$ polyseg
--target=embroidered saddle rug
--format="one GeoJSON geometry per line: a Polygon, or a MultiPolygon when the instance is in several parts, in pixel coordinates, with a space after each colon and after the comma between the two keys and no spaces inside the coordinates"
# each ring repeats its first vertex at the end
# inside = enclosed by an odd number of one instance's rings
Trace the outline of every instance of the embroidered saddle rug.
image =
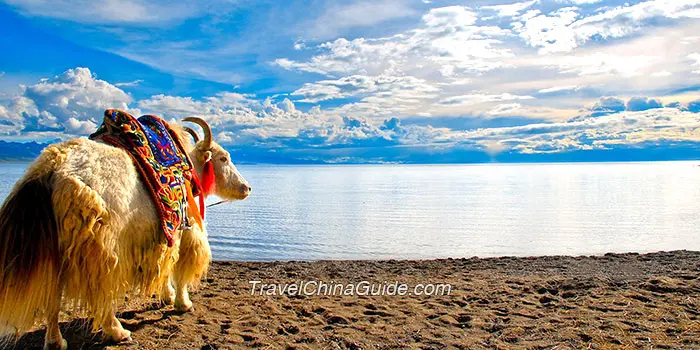
{"type": "MultiPolygon", "coordinates": [[[[173,245],[174,233],[183,225],[189,226],[188,213],[191,209],[198,216],[196,205],[192,197],[202,195],[196,172],[176,133],[172,130],[166,122],[154,115],[146,115],[136,118],[125,112],[114,109],[105,110],[103,124],[89,138],[93,140],[101,140],[116,147],[122,148],[130,154],[146,185],[156,206],[160,219],[162,228],[169,246],[173,245]]],[[[197,218],[198,223],[202,218],[197,218]]]]}

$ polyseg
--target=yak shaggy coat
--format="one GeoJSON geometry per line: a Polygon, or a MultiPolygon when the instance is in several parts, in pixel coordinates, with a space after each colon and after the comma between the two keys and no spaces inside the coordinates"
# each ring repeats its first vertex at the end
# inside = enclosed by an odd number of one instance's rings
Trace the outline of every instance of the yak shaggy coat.
{"type": "MultiPolygon", "coordinates": [[[[149,296],[163,291],[165,300],[172,302],[171,277],[182,300],[182,292],[188,304],[187,285],[196,285],[209,266],[211,255],[205,232],[197,225],[178,232],[172,247],[168,247],[153,201],[128,153],[116,147],[83,138],[79,138],[47,147],[15,186],[0,211],[0,334],[20,334],[47,320],[46,347],[66,347],[58,329],[58,316],[61,304],[93,317],[93,330],[103,329],[106,338],[117,341],[129,339],[129,332],[123,329],[114,314],[118,305],[123,304],[126,294],[149,296]]],[[[216,153],[227,152],[209,139],[206,150],[191,145],[182,127],[173,125],[199,172],[202,166],[201,152],[216,153]]],[[[251,189],[230,163],[240,188],[251,189]]],[[[227,185],[217,176],[217,184],[227,185]]]]}

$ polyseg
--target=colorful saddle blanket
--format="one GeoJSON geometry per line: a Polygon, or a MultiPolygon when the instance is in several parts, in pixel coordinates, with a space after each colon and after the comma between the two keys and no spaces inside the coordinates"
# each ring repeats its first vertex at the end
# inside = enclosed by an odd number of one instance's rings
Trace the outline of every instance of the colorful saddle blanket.
{"type": "MultiPolygon", "coordinates": [[[[146,115],[136,118],[125,112],[114,109],[105,110],[103,124],[89,138],[93,140],[100,140],[128,151],[145,182],[157,209],[161,221],[161,225],[168,242],[168,246],[172,246],[174,233],[183,225],[188,225],[188,203],[195,203],[186,197],[200,195],[201,191],[196,172],[176,133],[171,129],[167,123],[156,116],[146,115]],[[192,193],[188,194],[188,183],[192,193]]],[[[198,208],[191,208],[196,212],[198,208]]]]}

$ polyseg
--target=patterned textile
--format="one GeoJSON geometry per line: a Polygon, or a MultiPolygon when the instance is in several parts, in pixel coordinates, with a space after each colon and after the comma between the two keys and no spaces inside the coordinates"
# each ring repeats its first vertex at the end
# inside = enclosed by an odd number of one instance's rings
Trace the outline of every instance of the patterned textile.
{"type": "MultiPolygon", "coordinates": [[[[201,194],[201,189],[191,161],[185,151],[176,133],[171,129],[167,123],[156,116],[146,115],[136,118],[125,112],[114,109],[105,110],[103,124],[89,138],[93,140],[100,140],[129,152],[145,183],[157,208],[163,230],[168,242],[168,246],[172,246],[174,233],[184,224],[188,226],[188,192],[187,187],[191,188],[192,195],[196,196],[201,194]]],[[[195,212],[198,208],[189,208],[195,212]]],[[[190,197],[189,203],[193,203],[190,197]]]]}

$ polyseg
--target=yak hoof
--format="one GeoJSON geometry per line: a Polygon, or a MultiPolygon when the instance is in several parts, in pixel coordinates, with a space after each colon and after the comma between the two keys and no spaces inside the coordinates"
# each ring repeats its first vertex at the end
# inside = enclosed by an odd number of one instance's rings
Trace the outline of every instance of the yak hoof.
{"type": "Polygon", "coordinates": [[[61,338],[60,342],[45,343],[44,348],[44,350],[66,350],[68,349],[68,345],[66,340],[61,338]]]}
{"type": "Polygon", "coordinates": [[[176,299],[174,306],[175,310],[178,312],[185,312],[192,311],[193,309],[193,305],[191,301],[190,300],[178,301],[176,299]]]}
{"type": "Polygon", "coordinates": [[[175,300],[175,291],[172,287],[168,286],[168,288],[163,291],[160,297],[160,300],[162,304],[167,305],[173,305],[175,300]]]}
{"type": "Polygon", "coordinates": [[[131,337],[131,332],[125,329],[122,329],[112,334],[109,334],[105,333],[105,339],[103,339],[107,342],[113,342],[117,344],[124,343],[128,343],[133,342],[132,338],[131,337]]]}

